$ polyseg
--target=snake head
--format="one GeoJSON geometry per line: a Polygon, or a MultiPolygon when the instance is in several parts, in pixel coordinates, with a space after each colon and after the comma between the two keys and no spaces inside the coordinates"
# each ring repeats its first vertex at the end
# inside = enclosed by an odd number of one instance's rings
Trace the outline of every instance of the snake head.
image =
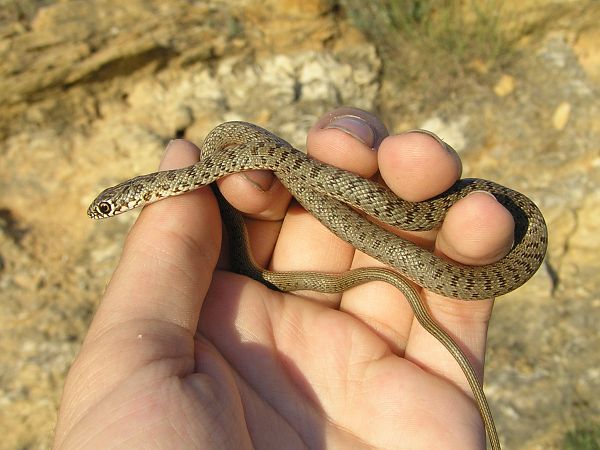
{"type": "Polygon", "coordinates": [[[113,216],[158,200],[169,195],[177,195],[184,192],[183,190],[176,191],[168,189],[172,181],[172,174],[176,171],[165,171],[144,175],[142,175],[108,188],[101,192],[89,206],[87,212],[88,216],[93,219],[99,219],[113,216]]]}
{"type": "Polygon", "coordinates": [[[98,197],[92,203],[88,208],[87,213],[90,218],[94,219],[98,219],[110,217],[116,214],[118,214],[117,209],[113,201],[110,199],[103,200],[98,197]]]}
{"type": "Polygon", "coordinates": [[[148,202],[154,200],[148,193],[146,180],[146,176],[141,176],[106,189],[99,194],[89,206],[87,212],[88,216],[93,219],[98,219],[111,217],[143,205],[148,202]]]}
{"type": "Polygon", "coordinates": [[[118,186],[114,186],[105,190],[100,194],[96,198],[90,205],[88,208],[87,213],[90,218],[95,219],[108,218],[126,211],[136,206],[127,207],[127,203],[123,202],[123,198],[116,195],[115,191],[118,186]]]}

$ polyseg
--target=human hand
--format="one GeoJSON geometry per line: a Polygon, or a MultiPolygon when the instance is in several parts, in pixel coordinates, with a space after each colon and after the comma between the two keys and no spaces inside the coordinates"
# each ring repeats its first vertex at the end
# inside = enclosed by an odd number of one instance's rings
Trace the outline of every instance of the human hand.
{"type": "MultiPolygon", "coordinates": [[[[273,292],[257,282],[227,271],[227,257],[221,258],[221,226],[217,204],[210,189],[201,189],[145,207],[128,236],[124,252],[65,385],[54,448],[313,448],[485,448],[483,425],[463,374],[450,354],[416,322],[406,301],[393,287],[376,281],[339,294],[273,292]]],[[[409,201],[423,200],[445,191],[461,174],[459,157],[426,133],[410,133],[386,138],[385,127],[372,115],[353,109],[341,109],[324,116],[309,132],[307,148],[312,157],[371,178],[377,171],[393,191],[409,201]],[[331,124],[332,118],[347,117],[331,124]]],[[[246,215],[253,253],[260,264],[274,270],[305,270],[339,273],[354,267],[382,265],[336,237],[294,203],[288,208],[290,196],[268,171],[231,175],[218,183],[225,197],[246,215]]],[[[509,251],[512,241],[512,217],[492,196],[475,192],[453,206],[440,230],[424,233],[401,233],[428,248],[464,264],[484,264],[497,260],[509,251]]],[[[419,292],[435,319],[458,342],[477,372],[482,375],[487,325],[493,301],[459,302],[423,290],[419,292]]],[[[186,141],[173,141],[160,169],[182,167],[198,161],[198,149],[186,141]]]]}

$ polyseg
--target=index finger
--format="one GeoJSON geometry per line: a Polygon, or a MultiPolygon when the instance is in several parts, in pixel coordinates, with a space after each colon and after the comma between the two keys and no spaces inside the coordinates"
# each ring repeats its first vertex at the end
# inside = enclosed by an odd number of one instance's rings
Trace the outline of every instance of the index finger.
{"type": "MultiPolygon", "coordinates": [[[[167,199],[145,207],[129,233],[120,262],[108,286],[103,300],[90,328],[88,339],[100,334],[108,328],[135,321],[148,324],[156,331],[157,322],[175,325],[194,336],[202,302],[208,289],[218,257],[221,243],[221,226],[218,206],[210,189],[201,188],[187,194],[167,199]]],[[[165,170],[189,166],[199,160],[199,149],[188,141],[176,140],[169,143],[159,170],[165,170]]],[[[143,326],[137,326],[136,333],[143,333],[143,326]]]]}

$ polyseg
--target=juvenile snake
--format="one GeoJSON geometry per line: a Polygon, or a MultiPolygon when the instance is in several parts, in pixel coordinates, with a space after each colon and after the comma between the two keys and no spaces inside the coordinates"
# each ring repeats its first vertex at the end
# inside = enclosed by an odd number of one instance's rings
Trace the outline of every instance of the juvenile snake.
{"type": "Polygon", "coordinates": [[[241,171],[256,169],[271,170],[302,206],[338,236],[355,247],[395,269],[373,268],[356,269],[342,274],[328,274],[316,272],[271,272],[257,266],[249,252],[246,230],[240,215],[217,193],[223,219],[230,231],[233,270],[282,291],[309,290],[324,292],[340,292],[370,281],[386,281],[404,293],[421,325],[444,345],[456,360],[469,382],[493,449],[501,449],[486,397],[469,361],[462,351],[432,318],[416,292],[396,271],[424,288],[449,297],[467,300],[487,299],[512,291],[528,280],[538,269],[544,257],[547,245],[547,231],[543,216],[534,203],[522,194],[487,180],[475,179],[460,179],[446,192],[428,201],[412,203],[401,200],[386,187],[308,157],[277,136],[257,126],[243,122],[228,122],[218,126],[209,133],[203,144],[201,161],[190,167],[153,173],[133,178],[103,191],[88,208],[88,215],[95,219],[109,217],[170,196],[179,195],[211,183],[224,176],[241,171]],[[483,266],[463,266],[450,263],[380,227],[366,218],[370,216],[381,222],[406,230],[427,230],[440,226],[446,212],[454,203],[476,189],[490,192],[513,216],[515,223],[515,242],[509,254],[496,263],[483,266]]]}

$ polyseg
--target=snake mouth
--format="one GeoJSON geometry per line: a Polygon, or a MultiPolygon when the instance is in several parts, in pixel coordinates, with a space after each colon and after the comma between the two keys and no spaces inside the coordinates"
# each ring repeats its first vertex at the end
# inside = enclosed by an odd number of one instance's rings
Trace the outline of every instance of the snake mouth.
{"type": "Polygon", "coordinates": [[[100,219],[104,217],[105,216],[100,215],[96,209],[92,206],[90,206],[87,211],[87,215],[92,219],[100,219]]]}

